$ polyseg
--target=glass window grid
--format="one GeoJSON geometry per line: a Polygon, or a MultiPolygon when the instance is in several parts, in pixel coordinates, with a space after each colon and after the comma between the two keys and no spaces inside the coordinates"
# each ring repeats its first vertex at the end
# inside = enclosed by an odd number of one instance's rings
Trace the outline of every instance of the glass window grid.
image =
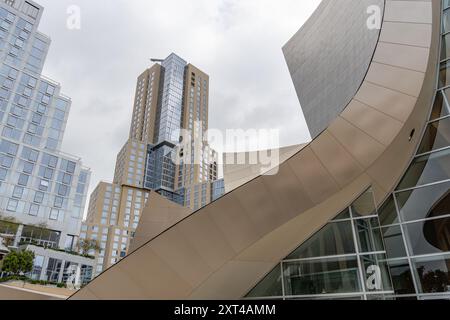
{"type": "MultiPolygon", "coordinates": [[[[280,267],[281,277],[282,296],[264,297],[262,299],[280,299],[286,300],[293,299],[337,299],[335,298],[348,299],[358,297],[365,299],[369,299],[373,296],[381,296],[385,298],[394,296],[394,290],[389,290],[371,291],[366,289],[363,266],[362,267],[361,258],[371,256],[384,255],[385,259],[380,260],[381,263],[387,263],[386,251],[375,251],[361,252],[359,246],[356,226],[355,222],[362,220],[379,219],[377,208],[375,208],[375,214],[366,216],[354,215],[350,204],[348,211],[350,215],[348,218],[330,220],[328,224],[340,222],[351,222],[352,236],[354,244],[355,253],[324,256],[293,259],[284,259],[274,268],[280,267]],[[355,258],[358,266],[359,292],[337,293],[330,294],[298,295],[287,295],[286,292],[285,285],[284,264],[295,262],[309,262],[320,261],[330,259],[341,259],[343,258],[355,258]]],[[[245,299],[261,299],[261,298],[258,298],[249,297],[245,299]]],[[[372,198],[374,194],[370,191],[372,198]]],[[[374,204],[376,200],[373,198],[374,204]]]]}
{"type": "MultiPolygon", "coordinates": [[[[450,214],[434,217],[420,219],[416,219],[409,221],[405,221],[400,212],[398,199],[398,195],[404,192],[416,190],[450,182],[450,176],[449,179],[440,180],[435,182],[418,185],[409,188],[405,188],[394,191],[392,195],[394,200],[395,210],[398,219],[396,223],[383,225],[379,227],[391,227],[396,226],[400,227],[403,243],[406,253],[405,257],[388,258],[388,262],[392,262],[404,260],[408,261],[415,290],[415,294],[403,295],[393,295],[394,298],[408,297],[420,299],[424,299],[436,297],[441,297],[450,298],[450,292],[444,293],[429,293],[425,294],[421,293],[419,286],[421,286],[418,274],[413,261],[418,258],[423,258],[444,257],[449,253],[447,252],[434,253],[418,255],[413,255],[411,246],[408,240],[408,235],[405,229],[407,226],[415,223],[442,219],[450,217],[450,214]]],[[[444,90],[449,89],[450,85],[445,86],[439,86],[435,95],[435,100],[440,93],[443,99],[443,107],[446,108],[448,114],[444,116],[435,119],[431,119],[435,101],[434,100],[431,107],[429,119],[423,132],[421,142],[422,142],[425,131],[429,124],[439,121],[447,119],[450,117],[450,107],[449,100],[444,90]]],[[[414,159],[427,155],[431,155],[450,148],[450,145],[445,147],[433,150],[423,153],[416,152],[414,159]]],[[[450,0],[443,0],[443,9],[444,14],[450,14],[450,0]]],[[[442,33],[441,41],[443,36],[450,34],[450,30],[442,33]]],[[[440,62],[450,61],[450,58],[446,58],[440,62]]],[[[418,143],[417,149],[419,149],[422,143],[418,143]]]]}
{"type": "MultiPolygon", "coordinates": [[[[420,288],[421,284],[414,263],[415,259],[431,258],[436,257],[443,257],[447,256],[449,252],[432,253],[428,254],[414,255],[405,228],[409,225],[420,222],[430,221],[449,218],[450,214],[420,219],[415,219],[407,222],[400,213],[398,198],[398,194],[408,191],[412,191],[437,185],[444,184],[450,182],[450,179],[444,179],[444,180],[418,185],[412,187],[394,191],[393,196],[398,222],[393,224],[384,225],[381,227],[386,227],[399,226],[401,231],[403,244],[406,251],[406,256],[402,257],[388,258],[388,262],[402,261],[407,260],[408,262],[415,290],[415,294],[403,295],[395,295],[391,297],[397,298],[408,297],[420,299],[426,299],[438,297],[443,297],[450,298],[450,292],[446,293],[422,293],[420,288]]],[[[427,123],[427,126],[432,123],[448,119],[450,116],[450,107],[449,100],[444,90],[449,89],[450,85],[440,87],[436,92],[435,99],[437,99],[437,95],[441,94],[443,101],[443,106],[447,111],[447,115],[434,119],[431,119],[434,106],[434,100],[430,112],[430,119],[427,123]]],[[[433,150],[423,153],[419,153],[418,150],[414,159],[427,155],[431,155],[450,148],[450,145],[445,147],[433,150]]],[[[450,1],[446,0],[443,0],[444,13],[450,14],[450,1]]],[[[450,34],[450,31],[442,33],[443,36],[450,34]]],[[[442,62],[450,60],[450,57],[440,61],[442,62]]],[[[417,144],[419,149],[421,144],[417,144]]]]}
{"type": "MultiPolygon", "coordinates": [[[[450,214],[441,216],[421,219],[417,219],[409,221],[405,221],[400,213],[397,196],[402,192],[411,191],[436,185],[445,183],[450,181],[450,179],[420,185],[395,191],[393,194],[394,204],[398,222],[391,224],[382,225],[383,228],[396,226],[400,227],[404,247],[406,251],[406,257],[387,258],[389,262],[407,260],[409,265],[416,293],[411,295],[395,295],[392,297],[415,297],[419,299],[428,297],[434,294],[420,294],[418,276],[412,260],[417,258],[438,257],[445,255],[445,253],[437,253],[421,255],[412,255],[412,249],[407,238],[407,234],[405,231],[405,226],[419,222],[435,220],[450,217],[450,214]]],[[[449,102],[444,90],[450,88],[450,85],[440,87],[436,92],[436,96],[441,93],[443,100],[443,105],[449,114],[450,107],[449,102]]],[[[419,157],[436,153],[450,148],[449,146],[423,153],[417,153],[414,159],[419,157]]],[[[429,124],[449,118],[450,114],[434,119],[428,120],[425,130],[429,124]]],[[[444,13],[450,14],[449,5],[450,1],[446,0],[443,0],[444,13]]],[[[450,33],[450,29],[448,32],[442,32],[443,36],[450,33]]],[[[446,58],[440,62],[448,61],[450,59],[446,58]]],[[[441,296],[444,294],[440,293],[435,295],[441,296]]],[[[432,103],[432,110],[434,106],[434,102],[432,103]]],[[[419,143],[418,148],[421,147],[419,143]]],[[[430,110],[430,116],[432,111],[430,110]]]]}

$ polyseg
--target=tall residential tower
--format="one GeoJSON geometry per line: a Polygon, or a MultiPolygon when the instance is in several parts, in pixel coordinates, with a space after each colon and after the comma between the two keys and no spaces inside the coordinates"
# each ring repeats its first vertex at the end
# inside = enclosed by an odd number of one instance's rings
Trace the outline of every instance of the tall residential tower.
{"type": "Polygon", "coordinates": [[[217,179],[217,154],[208,146],[207,142],[193,140],[194,136],[204,136],[208,128],[208,110],[209,76],[173,53],[165,59],[147,69],[138,77],[129,139],[117,156],[113,184],[101,182],[91,196],[87,219],[82,228],[81,238],[98,240],[101,248],[96,254],[96,274],[115,263],[127,254],[131,241],[140,219],[142,210],[151,191],[155,191],[168,199],[181,205],[196,210],[211,202],[214,183],[217,179]],[[180,146],[180,142],[184,137],[183,130],[192,131],[192,136],[180,146]]]}

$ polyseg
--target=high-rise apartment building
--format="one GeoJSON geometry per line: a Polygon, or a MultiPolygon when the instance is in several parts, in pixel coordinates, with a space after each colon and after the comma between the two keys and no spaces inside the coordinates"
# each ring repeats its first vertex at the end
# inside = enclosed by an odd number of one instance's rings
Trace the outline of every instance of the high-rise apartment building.
{"type": "Polygon", "coordinates": [[[70,275],[71,270],[75,265],[82,273],[82,282],[90,281],[94,260],[74,254],[81,226],[90,176],[90,170],[84,167],[79,158],[65,154],[60,151],[72,100],[61,93],[61,85],[41,75],[51,40],[37,31],[44,7],[30,1],[18,0],[0,1],[0,209],[0,236],[10,240],[11,247],[33,251],[36,254],[31,278],[59,282],[66,280],[70,275]]]}
{"type": "Polygon", "coordinates": [[[222,189],[213,183],[217,180],[217,155],[201,137],[205,136],[208,126],[209,75],[172,53],[165,59],[147,69],[138,77],[129,139],[117,156],[113,184],[101,182],[91,196],[86,223],[82,227],[81,238],[98,240],[101,249],[97,253],[93,250],[90,254],[96,254],[96,274],[115,263],[126,255],[132,238],[139,222],[142,210],[152,190],[172,201],[195,210],[209,203],[214,198],[219,197],[222,189]],[[191,136],[185,134],[185,130],[192,132],[191,136]]]}

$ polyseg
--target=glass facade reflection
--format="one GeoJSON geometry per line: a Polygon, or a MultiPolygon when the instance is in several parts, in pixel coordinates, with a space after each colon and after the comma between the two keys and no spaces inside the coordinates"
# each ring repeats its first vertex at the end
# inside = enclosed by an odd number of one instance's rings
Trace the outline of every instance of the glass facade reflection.
{"type": "Polygon", "coordinates": [[[450,0],[443,0],[441,55],[437,90],[430,117],[415,157],[394,193],[376,211],[370,190],[357,199],[348,209],[341,213],[284,260],[246,296],[250,298],[315,299],[396,299],[400,300],[419,299],[450,299],[450,98],[450,0]]]}
{"type": "Polygon", "coordinates": [[[259,284],[249,293],[247,297],[263,297],[293,299],[360,299],[375,295],[379,297],[388,297],[394,294],[390,276],[388,262],[372,191],[370,189],[357,198],[354,203],[289,255],[259,284]]]}
{"type": "Polygon", "coordinates": [[[164,77],[163,89],[164,91],[158,111],[157,118],[159,122],[156,127],[157,135],[157,143],[160,143],[164,141],[169,141],[176,144],[179,140],[182,118],[183,99],[184,79],[184,74],[187,63],[186,61],[174,54],[172,54],[162,62],[162,66],[164,77]]]}

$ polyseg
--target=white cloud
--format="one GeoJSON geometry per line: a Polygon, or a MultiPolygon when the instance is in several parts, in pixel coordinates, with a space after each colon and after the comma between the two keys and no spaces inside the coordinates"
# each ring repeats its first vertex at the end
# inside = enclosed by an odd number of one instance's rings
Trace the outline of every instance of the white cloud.
{"type": "Polygon", "coordinates": [[[136,77],[150,65],[149,57],[163,58],[173,51],[209,74],[211,78],[210,107],[210,127],[224,130],[228,128],[280,128],[283,145],[305,142],[310,138],[282,52],[281,48],[306,20],[321,0],[270,0],[167,0],[163,1],[149,0],[69,0],[38,0],[45,8],[40,30],[53,39],[44,73],[62,84],[63,92],[72,97],[73,103],[62,151],[81,156],[85,164],[93,169],[91,191],[100,180],[111,181],[117,153],[128,137],[136,77]],[[81,7],[81,30],[66,29],[67,9],[71,4],[81,7]]]}

